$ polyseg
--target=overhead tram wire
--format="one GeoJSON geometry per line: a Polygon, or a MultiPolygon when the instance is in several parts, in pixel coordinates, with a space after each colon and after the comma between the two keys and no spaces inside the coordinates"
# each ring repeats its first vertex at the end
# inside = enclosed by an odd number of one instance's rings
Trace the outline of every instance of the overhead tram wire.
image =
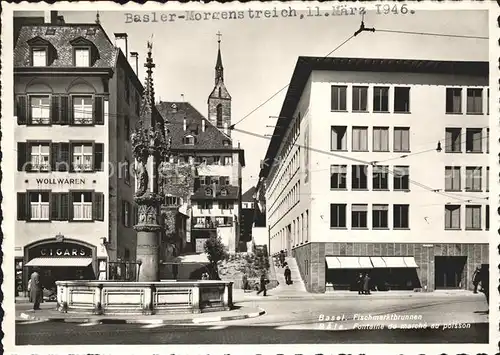
{"type": "Polygon", "coordinates": [[[375,32],[390,33],[400,34],[415,35],[431,36],[442,37],[456,38],[471,39],[476,39],[487,40],[490,38],[482,36],[459,35],[454,34],[432,33],[423,32],[403,31],[396,30],[380,29],[375,29],[375,32]]]}
{"type": "MultiPolygon", "coordinates": [[[[259,105],[249,113],[235,123],[230,126],[229,129],[233,130],[235,126],[242,122],[243,121],[263,106],[270,101],[284,90],[289,87],[290,83],[288,83],[278,91],[262,103],[259,105]]],[[[322,58],[326,58],[339,49],[343,46],[353,38],[356,36],[353,34],[336,47],[322,58]]]]}
{"type": "MultiPolygon", "coordinates": [[[[329,152],[319,149],[308,147],[298,144],[293,144],[296,146],[326,155],[337,157],[347,160],[356,162],[363,165],[368,165],[377,166],[373,162],[369,162],[365,160],[349,157],[340,154],[329,152]]],[[[477,198],[467,199],[459,198],[455,196],[431,187],[414,180],[408,178],[408,182],[423,189],[443,196],[448,198],[457,200],[463,202],[468,202],[474,199],[479,199],[477,198]]],[[[235,128],[234,131],[265,139],[271,140],[271,137],[262,136],[262,135],[247,131],[235,128]]],[[[389,169],[384,169],[384,171],[390,174],[394,175],[399,174],[389,169]]],[[[487,197],[483,199],[488,199],[487,197]]]]}

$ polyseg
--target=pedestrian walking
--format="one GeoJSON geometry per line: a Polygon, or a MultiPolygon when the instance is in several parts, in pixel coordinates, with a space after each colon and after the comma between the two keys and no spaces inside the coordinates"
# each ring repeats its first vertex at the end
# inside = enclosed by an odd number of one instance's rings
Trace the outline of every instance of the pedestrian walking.
{"type": "Polygon", "coordinates": [[[485,294],[487,301],[488,305],[489,303],[489,265],[482,265],[481,269],[479,274],[480,274],[481,291],[485,294]]]}
{"type": "Polygon", "coordinates": [[[366,294],[370,294],[370,278],[368,274],[369,273],[365,273],[365,275],[363,281],[363,293],[366,294]]]}
{"type": "Polygon", "coordinates": [[[244,273],[242,277],[242,287],[245,293],[246,291],[247,293],[248,285],[248,279],[246,273],[244,273]]]}
{"type": "Polygon", "coordinates": [[[356,281],[358,292],[359,295],[363,294],[363,288],[364,278],[362,273],[359,273],[356,281]]]}
{"type": "Polygon", "coordinates": [[[41,283],[40,276],[36,269],[35,269],[31,275],[30,280],[29,289],[30,295],[29,299],[33,304],[33,309],[35,310],[39,310],[40,308],[40,304],[43,300],[42,284],[41,283]]]}
{"type": "Polygon", "coordinates": [[[263,296],[266,296],[266,287],[267,281],[265,273],[262,273],[261,277],[260,278],[260,288],[256,295],[258,295],[262,292],[263,292],[263,296]]]}
{"type": "Polygon", "coordinates": [[[279,258],[281,267],[284,267],[285,265],[285,255],[284,250],[281,250],[280,253],[279,258]]]}
{"type": "Polygon", "coordinates": [[[473,293],[477,293],[478,286],[481,280],[481,269],[478,265],[475,270],[472,278],[474,287],[473,293]]]}
{"type": "Polygon", "coordinates": [[[286,265],[284,273],[285,281],[287,285],[290,285],[292,283],[291,278],[291,271],[288,266],[289,265],[286,265]]]}

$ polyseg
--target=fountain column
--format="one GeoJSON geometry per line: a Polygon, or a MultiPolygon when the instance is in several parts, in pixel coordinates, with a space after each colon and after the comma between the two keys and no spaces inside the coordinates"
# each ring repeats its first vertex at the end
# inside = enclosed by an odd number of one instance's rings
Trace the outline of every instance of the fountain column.
{"type": "Polygon", "coordinates": [[[136,259],[139,263],[138,282],[150,282],[159,281],[159,257],[160,235],[161,226],[158,219],[160,215],[159,210],[164,198],[158,194],[158,167],[169,151],[170,145],[166,135],[169,130],[164,130],[161,124],[155,121],[153,114],[154,104],[154,95],[152,75],[152,70],[155,66],[152,59],[152,45],[148,41],[148,55],[145,65],[147,69],[146,84],[141,103],[140,118],[135,130],[131,135],[131,139],[136,169],[136,186],[135,201],[138,206],[138,224],[133,227],[137,232],[137,242],[136,259]]]}

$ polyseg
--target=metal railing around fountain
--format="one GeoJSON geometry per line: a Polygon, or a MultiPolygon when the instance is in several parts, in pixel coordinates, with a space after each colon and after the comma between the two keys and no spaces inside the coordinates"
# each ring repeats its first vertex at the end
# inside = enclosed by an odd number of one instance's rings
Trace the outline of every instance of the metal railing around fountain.
{"type": "Polygon", "coordinates": [[[138,281],[138,277],[140,264],[139,262],[129,261],[118,261],[114,262],[108,262],[109,268],[109,273],[108,280],[113,281],[129,281],[134,282],[138,281]]]}

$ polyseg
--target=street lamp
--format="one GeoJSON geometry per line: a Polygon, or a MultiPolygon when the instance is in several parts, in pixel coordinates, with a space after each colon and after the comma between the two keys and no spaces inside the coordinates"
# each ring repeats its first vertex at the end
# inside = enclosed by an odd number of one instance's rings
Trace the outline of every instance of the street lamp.
{"type": "Polygon", "coordinates": [[[436,149],[437,152],[441,152],[442,150],[441,143],[442,142],[438,141],[436,149]]]}

